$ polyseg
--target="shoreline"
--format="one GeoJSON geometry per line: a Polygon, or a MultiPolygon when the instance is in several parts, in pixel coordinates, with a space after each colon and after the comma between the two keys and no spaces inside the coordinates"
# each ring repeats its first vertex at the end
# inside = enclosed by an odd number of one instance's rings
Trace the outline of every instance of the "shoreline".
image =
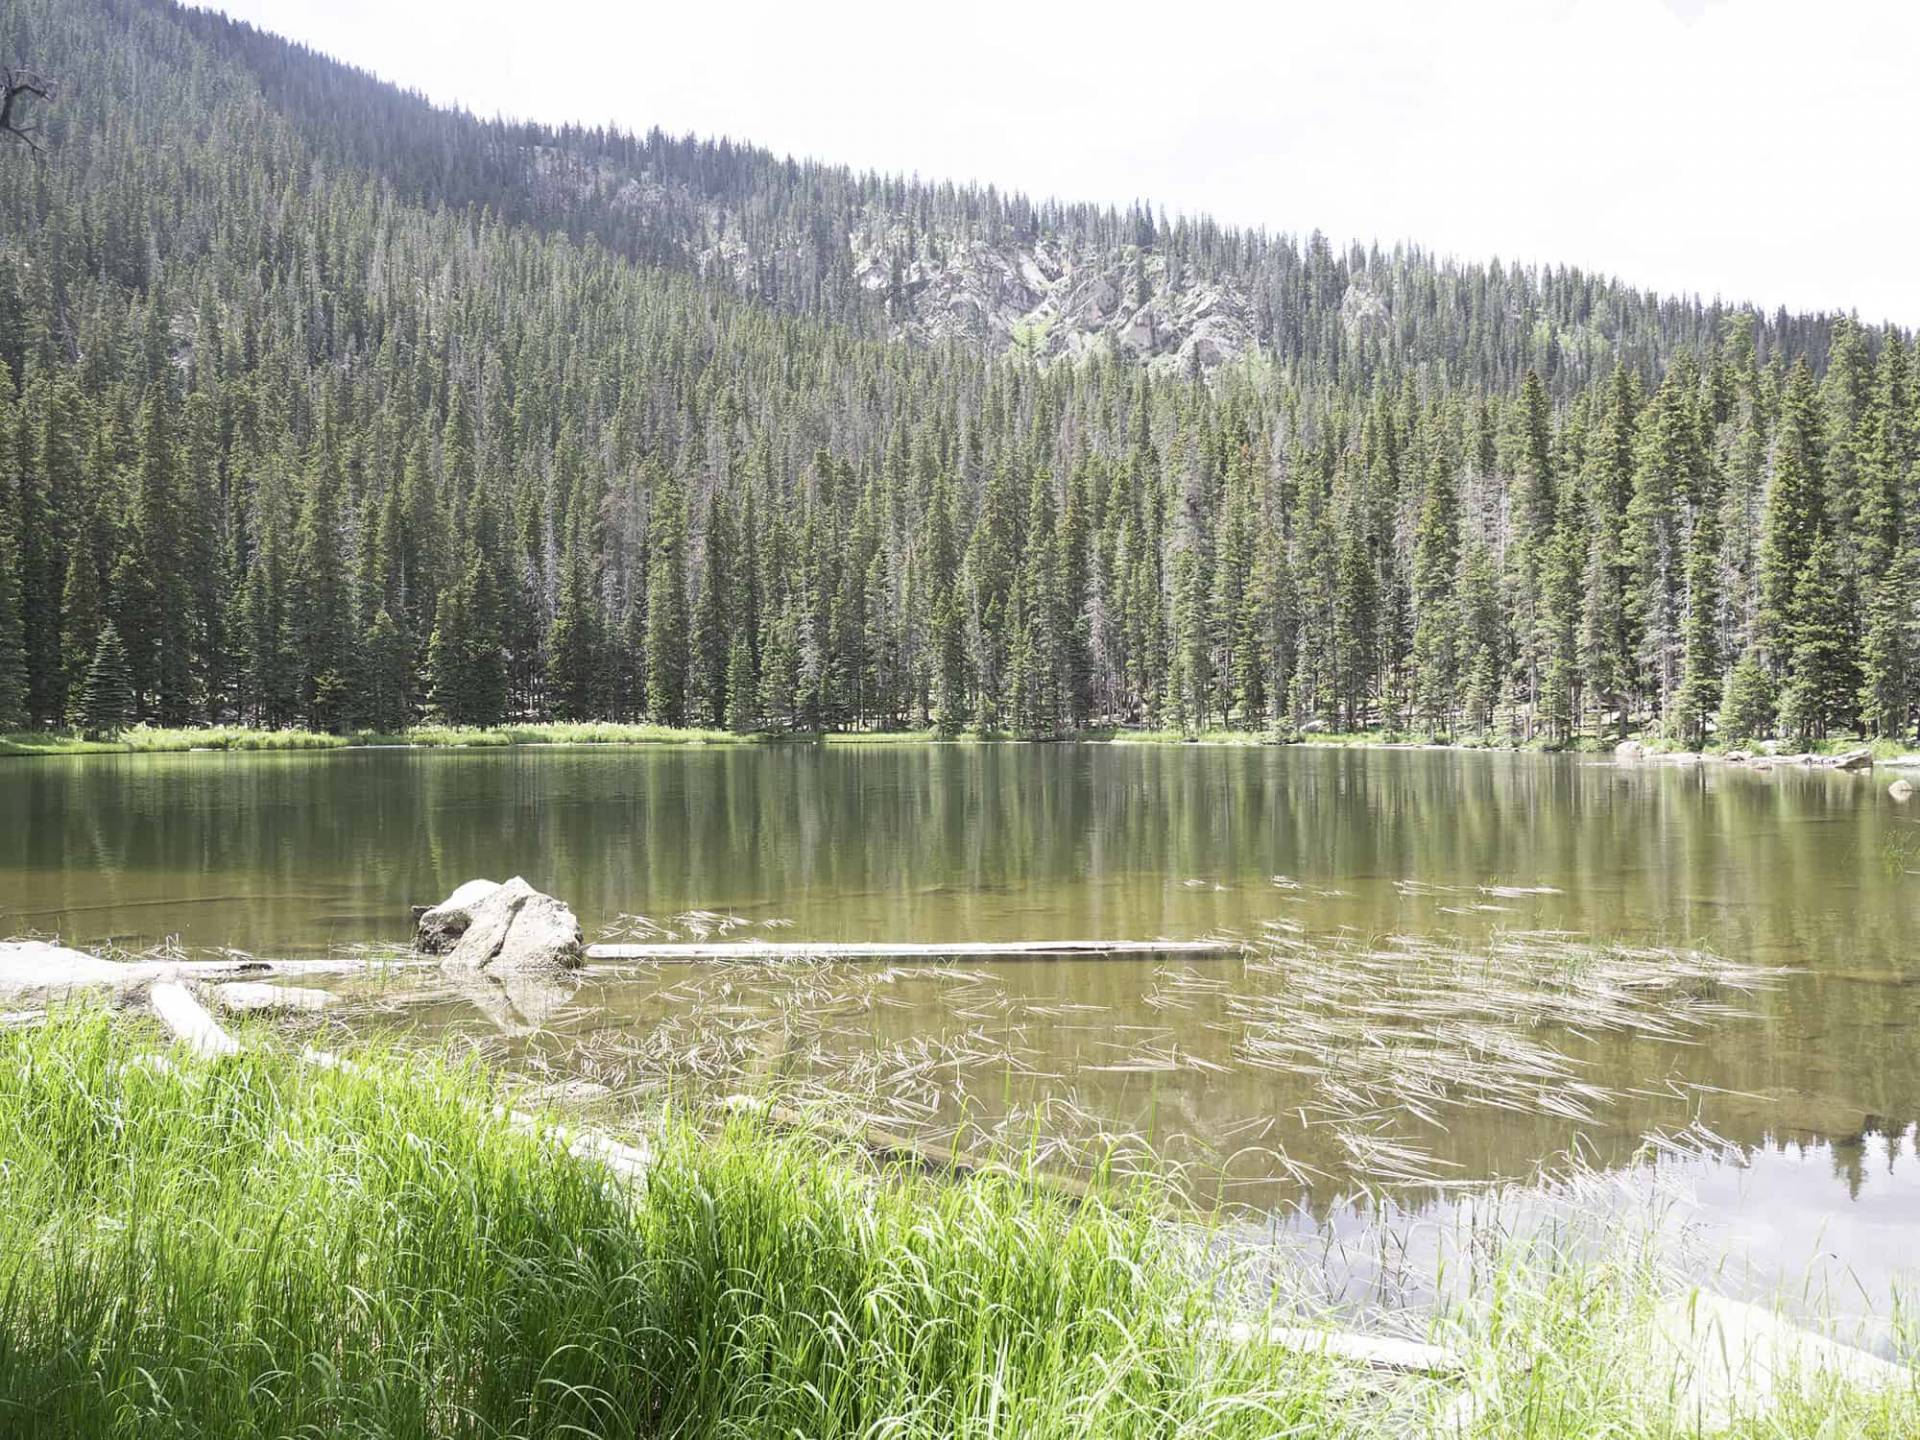
{"type": "Polygon", "coordinates": [[[1384,731],[1306,733],[1282,739],[1270,732],[1214,730],[1188,734],[1177,731],[1099,728],[1048,738],[965,732],[953,736],[918,730],[780,733],[731,731],[622,722],[533,722],[482,728],[423,725],[399,734],[325,732],[233,726],[170,728],[138,726],[114,740],[89,740],[68,732],[0,733],[0,758],[209,753],[226,754],[528,748],[764,748],[794,745],[870,746],[917,745],[1090,745],[1569,754],[1668,764],[1719,763],[1762,769],[1795,765],[1828,769],[1836,756],[1856,755],[1861,768],[1920,769],[1920,751],[1895,742],[1849,737],[1816,742],[1811,750],[1770,741],[1757,748],[1666,749],[1659,740],[1597,741],[1585,738],[1566,745],[1437,740],[1384,731]]]}

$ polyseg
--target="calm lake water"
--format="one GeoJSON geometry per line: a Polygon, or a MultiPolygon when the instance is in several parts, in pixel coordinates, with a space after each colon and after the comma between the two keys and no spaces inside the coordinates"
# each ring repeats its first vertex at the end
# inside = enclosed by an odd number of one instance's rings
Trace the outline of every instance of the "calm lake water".
{"type": "Polygon", "coordinates": [[[890,1124],[934,1137],[1020,1133],[1068,1161],[1118,1133],[1188,1167],[1199,1192],[1325,1241],[1394,1214],[1407,1234],[1460,1212],[1462,1186],[1519,1177],[1571,1145],[1625,1197],[1664,1188],[1731,1265],[1881,1300],[1919,1265],[1920,806],[1890,800],[1887,778],[1486,753],[1199,747],[879,745],[42,758],[0,761],[0,933],[56,933],[70,943],[237,948],[273,957],[407,937],[409,905],[436,900],[468,877],[521,875],[572,903],[590,934],[878,940],[1243,936],[1257,943],[1248,958],[953,966],[632,967],[557,990],[450,993],[417,971],[356,992],[368,1014],[474,1035],[517,1062],[621,1082],[676,1069],[690,1082],[848,1083],[890,1124]],[[1463,1083],[1440,1084],[1427,1119],[1383,1103],[1374,1059],[1321,1038],[1328,1007],[1373,1003],[1415,1057],[1441,1051],[1498,1073],[1505,1044],[1529,1048],[1507,1068],[1565,1067],[1487,1106],[1463,1083]],[[1660,1023],[1622,1030],[1495,999],[1454,1012],[1486,980],[1480,956],[1515,953],[1543,985],[1607,944],[1655,954],[1608,993],[1659,1011],[1660,1023]],[[1756,989],[1662,971],[1662,952],[1698,950],[1771,972],[1756,989]],[[1685,1152],[1647,1159],[1646,1138],[1692,1127],[1685,1152]],[[1454,1188],[1367,1184],[1425,1174],[1454,1188]],[[1309,1074],[1290,1056],[1319,1045],[1309,1074]]]}

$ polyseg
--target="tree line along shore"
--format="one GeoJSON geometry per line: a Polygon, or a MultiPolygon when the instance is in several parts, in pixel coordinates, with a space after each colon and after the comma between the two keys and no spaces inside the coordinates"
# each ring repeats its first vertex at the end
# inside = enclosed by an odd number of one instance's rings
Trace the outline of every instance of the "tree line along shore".
{"type": "Polygon", "coordinates": [[[10,33],[64,80],[44,116],[44,156],[11,155],[0,185],[0,730],[227,724],[331,733],[599,720],[755,732],[921,729],[1048,736],[1103,729],[1361,730],[1560,743],[1640,732],[1674,743],[1914,732],[1920,405],[1913,335],[1855,320],[1650,296],[1571,268],[1471,265],[1122,212],[784,164],[746,146],[485,124],[215,16],[21,0],[10,33]],[[904,272],[983,247],[1059,245],[1150,335],[1167,286],[1211,288],[1248,311],[1246,346],[1178,357],[1099,343],[1073,355],[904,331],[906,294],[863,287],[852,250],[877,225],[904,272]],[[660,192],[655,226],[609,199],[603,175],[641,175],[660,192]],[[685,247],[725,239],[747,247],[755,278],[738,284],[685,247]]]}

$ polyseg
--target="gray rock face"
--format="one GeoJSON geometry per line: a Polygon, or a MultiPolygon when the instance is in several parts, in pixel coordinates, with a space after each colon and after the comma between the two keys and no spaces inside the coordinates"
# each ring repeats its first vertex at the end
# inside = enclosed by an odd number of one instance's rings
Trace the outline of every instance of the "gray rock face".
{"type": "Polygon", "coordinates": [[[1842,753],[1833,757],[1825,763],[1831,768],[1847,771],[1865,770],[1873,768],[1872,751],[1867,748],[1859,748],[1842,753]]]}
{"type": "Polygon", "coordinates": [[[515,877],[474,903],[466,930],[446,956],[445,965],[498,975],[553,973],[578,968],[585,956],[578,920],[563,902],[537,891],[521,877],[515,877]]]}
{"type": "Polygon", "coordinates": [[[462,884],[445,900],[422,913],[417,924],[416,948],[425,953],[440,954],[451,950],[469,928],[475,907],[500,888],[498,882],[475,878],[462,884]]]}

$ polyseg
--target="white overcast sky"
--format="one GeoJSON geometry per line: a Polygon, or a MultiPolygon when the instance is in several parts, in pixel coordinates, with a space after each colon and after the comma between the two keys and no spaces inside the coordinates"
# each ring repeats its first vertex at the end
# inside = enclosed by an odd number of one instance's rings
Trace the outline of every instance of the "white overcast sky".
{"type": "Polygon", "coordinates": [[[1145,198],[1166,209],[1343,240],[1411,240],[1446,254],[1583,264],[1647,288],[1920,323],[1920,4],[1910,0],[1271,0],[1159,0],[1143,5],[958,0],[950,4],[609,0],[219,0],[218,7],[442,100],[488,114],[731,136],[799,156],[1105,203],[1145,198]]]}

